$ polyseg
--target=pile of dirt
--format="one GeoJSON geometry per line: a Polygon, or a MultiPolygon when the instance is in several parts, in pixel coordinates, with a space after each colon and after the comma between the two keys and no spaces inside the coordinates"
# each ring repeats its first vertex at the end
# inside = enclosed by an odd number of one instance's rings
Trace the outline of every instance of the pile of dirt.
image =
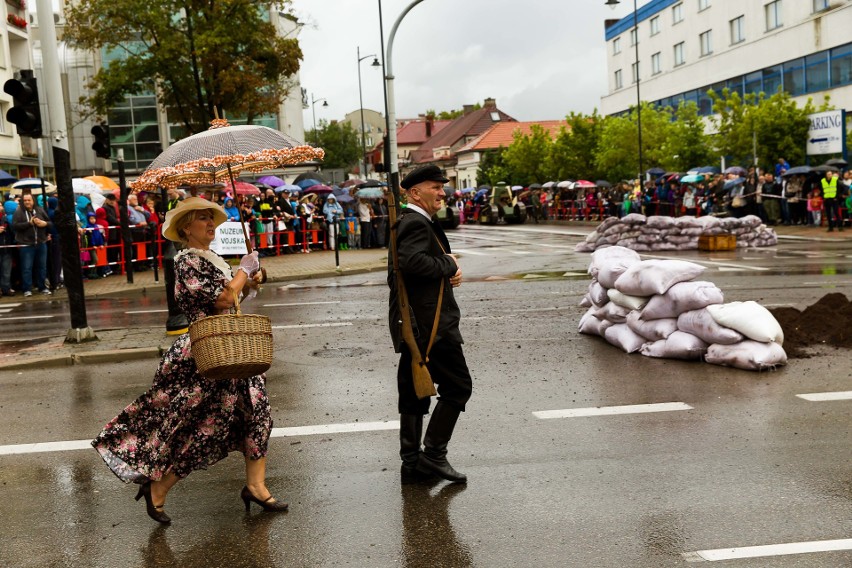
{"type": "Polygon", "coordinates": [[[852,349],[852,303],[842,293],[832,293],[824,296],[814,304],[801,311],[794,308],[778,308],[769,310],[782,327],[784,334],[784,348],[789,358],[801,358],[809,356],[805,348],[819,344],[852,349]]]}

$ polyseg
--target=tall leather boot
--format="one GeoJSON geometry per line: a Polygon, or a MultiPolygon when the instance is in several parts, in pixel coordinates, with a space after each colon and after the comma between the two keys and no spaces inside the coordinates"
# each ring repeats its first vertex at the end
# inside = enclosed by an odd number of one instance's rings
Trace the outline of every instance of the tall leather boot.
{"type": "Polygon", "coordinates": [[[400,414],[400,456],[402,460],[401,473],[401,480],[402,484],[411,484],[426,480],[432,476],[420,472],[416,469],[421,451],[421,442],[423,426],[423,415],[400,414]]]}
{"type": "Polygon", "coordinates": [[[448,443],[452,436],[460,411],[440,401],[436,405],[429,422],[424,441],[424,449],[421,453],[417,468],[420,472],[433,474],[451,482],[466,483],[467,477],[453,468],[446,459],[448,443]]]}

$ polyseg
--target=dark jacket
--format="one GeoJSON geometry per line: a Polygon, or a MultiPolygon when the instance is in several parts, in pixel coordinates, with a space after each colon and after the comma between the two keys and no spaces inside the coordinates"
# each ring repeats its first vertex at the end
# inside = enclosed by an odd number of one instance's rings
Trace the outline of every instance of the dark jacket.
{"type": "MultiPolygon", "coordinates": [[[[459,329],[460,313],[449,278],[457,272],[457,267],[453,259],[445,255],[451,252],[449,244],[442,229],[417,211],[405,209],[398,223],[397,246],[400,267],[414,318],[412,324],[422,351],[427,346],[433,325],[441,281],[445,282],[439,323],[435,341],[443,339],[464,343],[459,329]]],[[[389,255],[388,284],[390,288],[389,307],[389,325],[395,350],[399,352],[402,340],[396,281],[393,269],[392,255],[389,255]]]]}
{"type": "Polygon", "coordinates": [[[15,239],[18,245],[30,246],[47,242],[47,238],[49,233],[50,219],[47,213],[40,207],[36,205],[31,212],[27,212],[23,205],[20,205],[13,215],[13,225],[15,233],[15,239]],[[30,221],[34,216],[47,222],[49,224],[44,227],[35,227],[30,221]]]}

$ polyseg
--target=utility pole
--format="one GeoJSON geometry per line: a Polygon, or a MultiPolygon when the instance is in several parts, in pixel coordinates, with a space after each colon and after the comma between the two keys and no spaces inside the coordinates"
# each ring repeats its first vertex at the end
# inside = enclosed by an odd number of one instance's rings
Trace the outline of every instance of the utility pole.
{"type": "Polygon", "coordinates": [[[98,339],[87,320],[77,228],[75,217],[75,204],[72,185],[67,126],[59,63],[57,57],[58,52],[52,0],[37,0],[37,14],[43,64],[43,79],[49,112],[49,135],[52,145],[59,201],[59,206],[55,219],[60,238],[63,274],[69,301],[72,328],[67,332],[66,341],[79,343],[98,339]]]}

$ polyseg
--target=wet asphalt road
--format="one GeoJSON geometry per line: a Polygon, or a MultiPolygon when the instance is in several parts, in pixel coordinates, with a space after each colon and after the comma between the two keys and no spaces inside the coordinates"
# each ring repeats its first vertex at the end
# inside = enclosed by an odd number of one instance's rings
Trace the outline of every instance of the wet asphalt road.
{"type": "MultiPolygon", "coordinates": [[[[397,433],[392,429],[273,437],[270,447],[268,482],[274,494],[291,502],[291,512],[278,516],[244,511],[238,495],[243,483],[242,459],[236,455],[179,483],[166,503],[173,525],[160,529],[133,499],[134,489],[119,482],[91,449],[0,456],[0,499],[3,521],[0,566],[54,567],[253,566],[479,566],[662,567],[691,565],[683,554],[702,550],[850,538],[852,534],[852,464],[849,447],[852,401],[808,402],[796,394],[852,390],[849,352],[823,349],[776,372],[759,374],[708,365],[628,356],[601,340],[576,334],[588,256],[571,252],[580,237],[563,228],[473,228],[450,235],[454,249],[461,251],[467,282],[458,290],[468,362],[474,376],[474,395],[451,443],[450,461],[470,478],[469,486],[399,486],[397,433]],[[535,411],[682,401],[692,409],[657,413],[541,420],[535,411]]],[[[385,330],[386,291],[381,273],[323,281],[308,281],[265,292],[257,311],[270,314],[274,325],[291,326],[276,332],[276,356],[268,381],[276,428],[392,421],[395,415],[395,359],[385,330]]],[[[157,361],[143,360],[129,363],[0,373],[0,445],[91,439],[104,423],[149,386],[157,361]]],[[[784,241],[778,248],[714,254],[687,252],[675,256],[702,261],[709,267],[703,278],[719,284],[729,301],[753,299],[768,305],[808,305],[829,291],[852,292],[852,246],[814,241],[784,241]]],[[[713,566],[758,568],[851,566],[852,553],[848,550],[713,562],[713,566]]],[[[137,315],[130,325],[159,325],[163,314],[137,315]]],[[[104,309],[116,314],[129,300],[116,297],[104,309]]]]}

